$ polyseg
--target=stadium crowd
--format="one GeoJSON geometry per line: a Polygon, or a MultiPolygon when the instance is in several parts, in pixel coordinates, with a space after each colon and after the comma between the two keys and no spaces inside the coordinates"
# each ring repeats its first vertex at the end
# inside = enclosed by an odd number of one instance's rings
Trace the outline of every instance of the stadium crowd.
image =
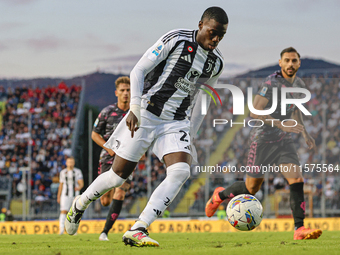
{"type": "Polygon", "coordinates": [[[38,203],[50,199],[58,186],[59,179],[58,176],[60,171],[65,165],[65,161],[67,156],[71,155],[71,142],[72,132],[75,126],[77,109],[79,101],[81,86],[73,85],[68,87],[64,82],[60,82],[57,86],[48,86],[44,88],[23,85],[14,89],[10,87],[6,90],[3,86],[0,86],[0,99],[5,102],[2,112],[2,127],[0,131],[0,175],[11,176],[13,180],[12,187],[12,195],[17,198],[23,190],[23,186],[21,183],[23,168],[28,166],[31,154],[32,172],[31,184],[32,194],[32,199],[38,203]],[[29,117],[31,124],[31,140],[29,132],[29,117]],[[29,152],[29,142],[31,146],[31,152],[29,152]]]}

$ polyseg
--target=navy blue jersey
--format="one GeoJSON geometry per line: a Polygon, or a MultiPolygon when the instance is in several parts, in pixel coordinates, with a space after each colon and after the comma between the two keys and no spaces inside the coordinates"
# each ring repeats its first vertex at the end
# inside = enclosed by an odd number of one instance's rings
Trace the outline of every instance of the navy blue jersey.
{"type": "MultiPolygon", "coordinates": [[[[281,88],[285,87],[306,88],[304,82],[297,76],[292,84],[287,81],[282,75],[281,71],[277,71],[269,76],[263,81],[259,90],[257,94],[266,98],[269,100],[267,105],[264,110],[271,108],[273,101],[272,93],[275,86],[277,89],[277,106],[275,111],[271,115],[274,119],[278,119],[281,121],[287,119],[291,119],[291,114],[295,111],[296,107],[295,105],[291,104],[286,105],[286,115],[281,115],[281,88]]],[[[261,127],[253,127],[250,134],[251,142],[255,141],[260,142],[277,142],[283,139],[287,139],[291,138],[290,134],[274,126],[264,125],[261,127]]],[[[301,98],[301,94],[297,93],[287,93],[286,98],[301,98]]],[[[258,120],[258,123],[254,124],[260,126],[261,124],[258,120]]]]}
{"type": "MultiPolygon", "coordinates": [[[[121,110],[123,109],[118,108],[117,104],[113,104],[106,107],[101,111],[96,120],[93,127],[93,131],[101,135],[105,141],[107,141],[118,125],[119,123],[124,117],[128,112],[128,110],[126,111],[121,110]]],[[[100,161],[103,162],[110,161],[111,163],[113,157],[110,156],[108,152],[104,149],[101,152],[100,157],[100,161]]]]}

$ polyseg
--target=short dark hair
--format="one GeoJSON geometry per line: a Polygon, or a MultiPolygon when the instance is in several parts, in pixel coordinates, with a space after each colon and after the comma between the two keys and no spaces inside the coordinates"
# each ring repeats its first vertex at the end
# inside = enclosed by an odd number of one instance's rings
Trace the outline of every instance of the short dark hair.
{"type": "Polygon", "coordinates": [[[122,76],[118,78],[115,82],[116,90],[119,86],[119,84],[124,83],[131,85],[130,84],[130,80],[128,76],[122,76]]]}
{"type": "Polygon", "coordinates": [[[219,23],[224,24],[228,24],[228,17],[226,13],[222,8],[213,6],[215,7],[210,7],[204,11],[203,15],[202,15],[201,19],[202,23],[204,19],[209,19],[207,20],[213,19],[219,23]]]}
{"type": "Polygon", "coordinates": [[[294,52],[297,53],[297,54],[300,59],[300,55],[295,48],[291,47],[287,47],[289,48],[285,48],[285,49],[281,51],[280,56],[282,59],[283,54],[286,53],[294,52]]]}

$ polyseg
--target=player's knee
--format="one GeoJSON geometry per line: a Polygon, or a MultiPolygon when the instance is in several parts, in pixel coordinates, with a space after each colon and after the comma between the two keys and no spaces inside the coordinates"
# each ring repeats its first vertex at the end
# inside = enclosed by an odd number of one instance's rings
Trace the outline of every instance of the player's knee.
{"type": "Polygon", "coordinates": [[[304,180],[302,177],[297,177],[299,178],[290,178],[286,180],[289,182],[289,185],[296,183],[300,183],[305,181],[304,180]]]}
{"type": "Polygon", "coordinates": [[[251,185],[247,186],[247,189],[251,195],[255,195],[260,189],[261,185],[253,184],[249,184],[251,185]]]}
{"type": "Polygon", "coordinates": [[[124,191],[126,190],[124,190],[119,187],[120,188],[117,188],[113,196],[113,199],[118,200],[124,200],[126,192],[124,191]]]}
{"type": "Polygon", "coordinates": [[[190,165],[184,162],[180,162],[172,165],[167,168],[167,177],[173,179],[182,183],[182,184],[186,182],[186,181],[190,176],[190,165]]]}
{"type": "Polygon", "coordinates": [[[107,197],[101,197],[101,199],[100,200],[102,205],[106,207],[106,206],[110,205],[111,202],[109,198],[107,197]]]}
{"type": "Polygon", "coordinates": [[[101,204],[105,207],[106,207],[110,205],[110,202],[107,200],[103,200],[105,201],[101,201],[101,204]]]}

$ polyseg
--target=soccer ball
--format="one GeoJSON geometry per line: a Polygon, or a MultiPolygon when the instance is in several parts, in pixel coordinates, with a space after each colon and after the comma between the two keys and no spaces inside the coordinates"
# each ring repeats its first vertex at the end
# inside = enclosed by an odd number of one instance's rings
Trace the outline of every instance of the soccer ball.
{"type": "Polygon", "coordinates": [[[254,196],[246,194],[242,194],[237,196],[230,200],[227,207],[226,211],[228,220],[231,225],[237,229],[243,231],[248,231],[252,230],[258,226],[262,220],[263,214],[263,208],[261,204],[254,196]]]}

